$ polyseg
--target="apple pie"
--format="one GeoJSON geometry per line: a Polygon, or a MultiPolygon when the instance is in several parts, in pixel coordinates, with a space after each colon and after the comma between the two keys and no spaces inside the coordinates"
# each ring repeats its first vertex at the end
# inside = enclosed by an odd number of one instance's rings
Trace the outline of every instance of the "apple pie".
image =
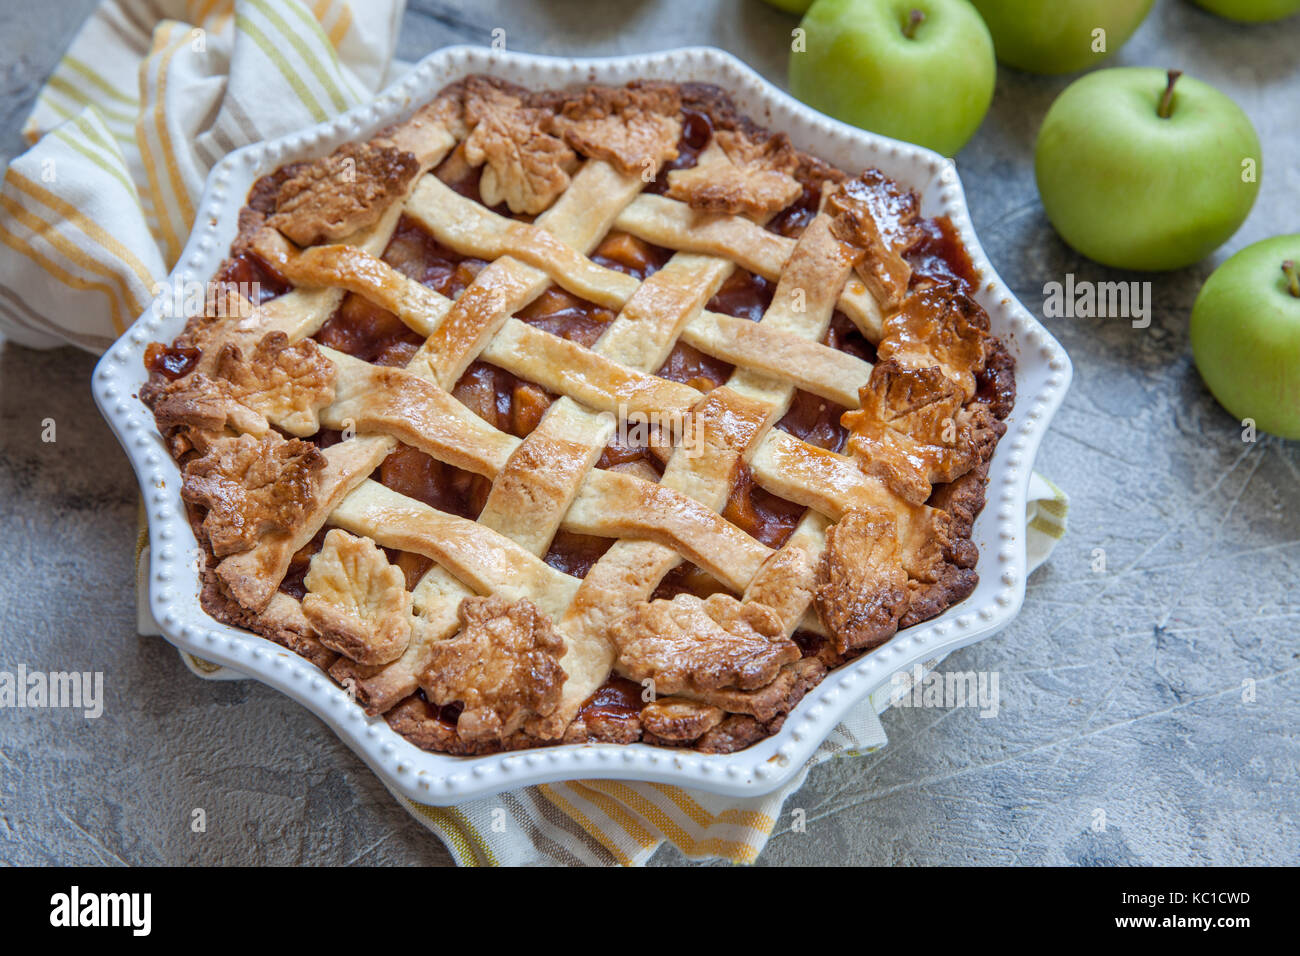
{"type": "Polygon", "coordinates": [[[972,524],[983,505],[989,462],[1015,398],[1014,363],[972,295],[980,281],[950,220],[923,217],[918,194],[874,169],[841,171],[749,120],[714,86],[649,82],[538,92],[476,75],[449,86],[405,121],[318,159],[287,164],[256,182],[240,215],[238,234],[201,310],[172,343],[149,346],[144,400],[183,473],[182,495],[203,555],[201,604],[214,619],[261,634],[313,662],[419,748],[466,755],[565,743],[643,743],[729,753],[771,734],[826,673],[966,598],[978,582],[972,524]]]}

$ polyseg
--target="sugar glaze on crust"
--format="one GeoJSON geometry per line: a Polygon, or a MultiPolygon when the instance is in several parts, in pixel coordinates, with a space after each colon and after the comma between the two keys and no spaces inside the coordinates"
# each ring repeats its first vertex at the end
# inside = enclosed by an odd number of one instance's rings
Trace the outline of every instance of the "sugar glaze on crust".
{"type": "Polygon", "coordinates": [[[213,618],[266,636],[318,665],[418,747],[466,755],[563,743],[632,742],[731,753],[770,735],[825,673],[966,598],[978,582],[971,528],[983,505],[989,462],[1015,400],[1014,363],[971,294],[979,281],[947,220],[922,219],[917,194],[875,171],[841,172],[740,115],[718,88],[653,82],[536,92],[478,75],[449,86],[407,121],[318,160],[287,165],[255,183],[207,308],[169,345],[150,346],[145,400],[182,469],[191,523],[206,556],[200,601],[213,618]],[[254,302],[230,290],[245,279],[261,289],[254,302]]]}

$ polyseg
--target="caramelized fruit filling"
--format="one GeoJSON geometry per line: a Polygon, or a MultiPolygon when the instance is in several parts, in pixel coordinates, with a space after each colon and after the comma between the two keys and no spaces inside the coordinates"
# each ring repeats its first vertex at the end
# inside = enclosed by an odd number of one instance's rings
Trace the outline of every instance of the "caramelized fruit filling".
{"type": "Polygon", "coordinates": [[[707,306],[710,311],[758,322],[770,306],[776,284],[763,277],[737,267],[722,285],[707,306]]]}
{"type": "Polygon", "coordinates": [[[772,494],[755,484],[749,467],[741,463],[733,480],[729,499],[722,513],[724,517],[769,547],[778,549],[788,539],[806,509],[801,506],[772,494]]]}
{"type": "Polygon", "coordinates": [[[595,343],[615,317],[615,312],[573,295],[557,286],[551,286],[516,315],[521,321],[563,338],[571,340],[588,347],[595,343]]]}
{"type": "Polygon", "coordinates": [[[604,538],[569,532],[562,529],[556,534],[544,559],[548,565],[560,571],[580,578],[585,577],[595,563],[614,544],[614,539],[604,538]]]}
{"type": "Polygon", "coordinates": [[[144,360],[146,368],[152,373],[159,373],[170,381],[175,381],[186,375],[195,368],[201,357],[201,350],[195,348],[168,346],[154,341],[146,347],[144,360]]]}
{"type": "Polygon", "coordinates": [[[289,291],[291,286],[280,278],[260,259],[247,250],[234,255],[225,262],[220,272],[214,277],[212,285],[228,285],[258,306],[289,291]]]}
{"type": "Polygon", "coordinates": [[[442,462],[408,445],[400,444],[380,465],[374,477],[382,484],[402,494],[442,511],[472,520],[476,519],[486,501],[491,485],[488,479],[442,462]]]}
{"type": "Polygon", "coordinates": [[[642,689],[638,683],[623,677],[611,676],[584,704],[579,712],[579,719],[588,720],[596,719],[632,722],[637,718],[643,705],[641,697],[642,689]]]}
{"type": "Polygon", "coordinates": [[[398,366],[406,364],[425,340],[410,329],[394,314],[353,293],[346,293],[339,308],[314,337],[321,344],[368,362],[383,365],[398,366]]]}
{"type": "Polygon", "coordinates": [[[972,294],[978,289],[979,281],[975,268],[949,216],[942,216],[937,218],[923,219],[918,223],[923,238],[908,252],[906,257],[913,270],[912,286],[920,280],[942,281],[946,279],[955,280],[968,294],[972,294]]]}
{"type": "Polygon", "coordinates": [[[487,263],[479,259],[461,256],[443,246],[430,234],[409,217],[402,215],[383,257],[395,270],[453,300],[468,286],[487,263]]]}
{"type": "Polygon", "coordinates": [[[725,592],[738,599],[739,595],[729,591],[716,578],[689,561],[683,561],[663,578],[652,594],[652,599],[669,599],[681,593],[690,593],[702,597],[719,592],[725,592]]]}
{"type": "Polygon", "coordinates": [[[646,192],[663,195],[669,187],[667,176],[674,170],[690,168],[697,165],[699,155],[707,146],[713,136],[713,123],[706,114],[692,109],[682,109],[682,132],[677,144],[677,157],[664,163],[656,177],[646,188],[646,192]]]}

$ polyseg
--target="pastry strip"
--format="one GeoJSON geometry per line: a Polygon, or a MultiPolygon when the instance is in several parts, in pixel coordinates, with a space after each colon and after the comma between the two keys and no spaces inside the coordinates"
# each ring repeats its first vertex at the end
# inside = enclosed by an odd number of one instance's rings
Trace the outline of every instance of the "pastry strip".
{"type": "MultiPolygon", "coordinates": [[[[670,248],[726,257],[751,272],[773,280],[781,277],[797,241],[768,231],[752,221],[738,216],[697,212],[684,203],[652,194],[642,194],[615,221],[615,227],[649,242],[670,248]]],[[[871,342],[878,342],[882,335],[883,316],[880,308],[860,279],[852,278],[845,284],[837,304],[871,342]]]]}

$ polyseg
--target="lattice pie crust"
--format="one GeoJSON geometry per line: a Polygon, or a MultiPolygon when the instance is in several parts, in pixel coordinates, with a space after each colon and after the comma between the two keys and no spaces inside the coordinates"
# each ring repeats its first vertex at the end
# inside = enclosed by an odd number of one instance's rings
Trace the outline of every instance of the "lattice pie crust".
{"type": "Polygon", "coordinates": [[[872,169],[851,178],[749,121],[714,87],[649,83],[536,93],[481,76],[448,87],[407,121],[319,160],[289,165],[256,183],[208,305],[172,344],[150,346],[145,400],[184,471],[183,496],[207,559],[202,604],[213,617],[263,634],[318,664],[416,745],[459,755],[570,742],[644,742],[726,753],[766,737],[825,672],[968,596],[977,581],[970,526],[982,506],[988,463],[1014,399],[1014,365],[970,294],[978,280],[948,221],[921,218],[916,194],[872,169]]]}

